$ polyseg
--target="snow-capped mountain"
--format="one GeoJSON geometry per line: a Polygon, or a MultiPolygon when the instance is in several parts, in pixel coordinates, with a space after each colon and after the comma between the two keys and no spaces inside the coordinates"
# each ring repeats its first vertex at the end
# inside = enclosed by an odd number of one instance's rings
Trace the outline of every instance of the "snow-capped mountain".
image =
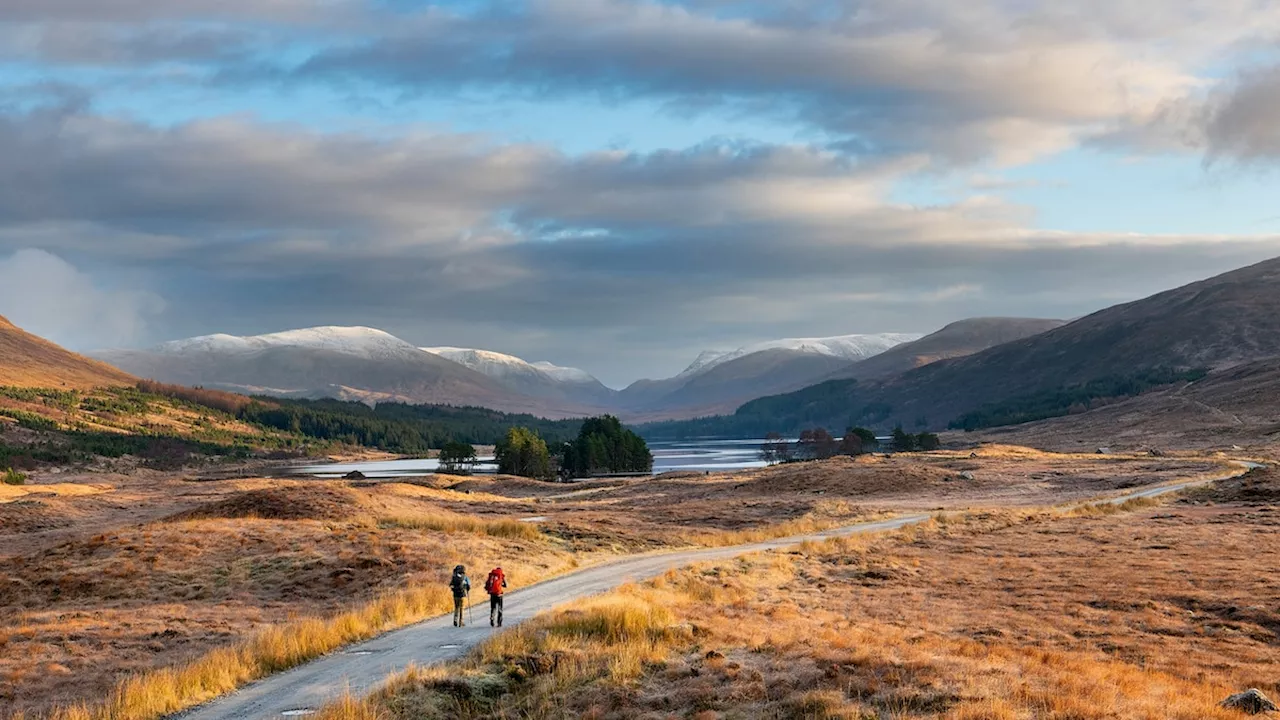
{"type": "Polygon", "coordinates": [[[598,382],[589,372],[576,368],[558,366],[546,361],[530,363],[518,357],[493,351],[451,347],[422,347],[421,350],[447,358],[490,376],[500,378],[515,374],[539,373],[557,381],[568,382],[598,382]]]}
{"type": "Polygon", "coordinates": [[[886,333],[870,335],[851,335],[823,338],[794,338],[763,341],[743,346],[733,350],[704,350],[681,374],[662,380],[641,380],[624,389],[619,395],[619,403],[633,414],[648,418],[687,417],[734,412],[739,405],[755,398],[793,390],[817,382],[824,377],[896,346],[920,338],[917,334],[886,333]]]}
{"type": "Polygon", "coordinates": [[[920,339],[923,335],[902,333],[884,333],[880,334],[859,334],[821,338],[796,338],[765,341],[743,346],[731,351],[704,350],[687,369],[682,372],[681,377],[702,373],[723,364],[751,354],[769,350],[783,350],[827,356],[855,362],[874,356],[900,344],[920,339]]]}
{"type": "Polygon", "coordinates": [[[321,326],[246,337],[223,334],[205,335],[161,344],[154,350],[169,354],[208,353],[252,353],[278,347],[293,347],[327,351],[369,359],[410,356],[416,352],[415,346],[384,331],[367,327],[321,326]]]}
{"type": "Polygon", "coordinates": [[[537,370],[561,382],[580,382],[591,383],[600,382],[593,376],[584,370],[570,367],[558,366],[546,361],[539,361],[531,364],[537,370]]]}
{"type": "Polygon", "coordinates": [[[697,374],[701,371],[710,367],[718,361],[734,351],[704,350],[697,356],[693,362],[675,377],[688,377],[697,374]]]}
{"type": "Polygon", "coordinates": [[[481,406],[553,417],[580,416],[611,412],[627,417],[664,418],[730,412],[746,401],[803,387],[870,356],[917,337],[903,334],[854,335],[826,338],[800,338],[763,341],[728,351],[706,350],[681,374],[664,380],[638,382],[620,392],[607,388],[587,371],[485,350],[444,346],[419,347],[376,328],[323,326],[241,337],[227,334],[212,334],[164,343],[148,350],[109,350],[91,354],[135,375],[167,382],[223,388],[247,393],[481,406]]]}
{"type": "MultiPolygon", "coordinates": [[[[588,415],[593,405],[564,392],[528,392],[440,355],[429,353],[393,335],[374,328],[324,326],[245,337],[222,334],[207,335],[164,343],[149,350],[105,350],[91,355],[142,377],[181,384],[214,387],[252,394],[481,406],[512,412],[528,412],[548,417],[588,415]]],[[[544,371],[529,367],[544,385],[562,385],[544,371]]]]}
{"type": "Polygon", "coordinates": [[[592,375],[581,369],[559,366],[544,361],[530,363],[518,357],[492,351],[467,348],[447,347],[422,347],[421,350],[453,361],[501,382],[514,391],[538,397],[553,397],[570,399],[580,402],[599,404],[610,402],[615,392],[604,386],[592,375]]]}

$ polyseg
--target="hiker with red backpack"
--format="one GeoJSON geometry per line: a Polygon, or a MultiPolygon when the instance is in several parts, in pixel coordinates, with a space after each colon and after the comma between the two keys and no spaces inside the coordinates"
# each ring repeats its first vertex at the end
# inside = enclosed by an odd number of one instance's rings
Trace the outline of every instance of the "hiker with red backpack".
{"type": "Polygon", "coordinates": [[[503,623],[503,596],[507,583],[504,572],[501,567],[495,567],[489,574],[484,587],[490,598],[490,622],[491,626],[501,627],[503,623]]]}

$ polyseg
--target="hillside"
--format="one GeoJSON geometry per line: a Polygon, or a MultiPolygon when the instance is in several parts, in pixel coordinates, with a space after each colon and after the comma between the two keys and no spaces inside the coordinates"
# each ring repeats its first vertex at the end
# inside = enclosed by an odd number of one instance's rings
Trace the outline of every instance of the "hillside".
{"type": "Polygon", "coordinates": [[[24,331],[0,315],[0,386],[23,387],[43,387],[67,389],[89,389],[94,387],[132,384],[136,379],[112,366],[68,351],[55,344],[24,331]]]}
{"type": "MultiPolygon", "coordinates": [[[[730,419],[699,422],[700,433],[756,431],[774,429],[785,431],[816,424],[839,428],[860,424],[885,429],[900,423],[906,427],[943,429],[966,413],[1027,403],[1030,398],[1074,403],[1061,412],[1083,410],[1064,389],[1092,382],[1103,387],[1131,386],[1144,390],[1153,379],[1168,373],[1170,382],[1182,379],[1175,371],[1198,369],[1221,371],[1240,364],[1280,356],[1280,259],[1275,259],[1099,312],[1051,330],[997,346],[969,356],[936,362],[881,381],[834,380],[787,394],[762,398],[743,405],[730,419]]],[[[688,429],[664,426],[660,432],[681,435],[688,429]]]]}
{"type": "Polygon", "coordinates": [[[510,412],[526,412],[546,417],[568,417],[589,414],[587,407],[517,394],[490,377],[445,358],[424,351],[385,332],[369,328],[312,328],[244,338],[227,335],[206,336],[163,344],[150,350],[115,350],[98,352],[94,355],[141,376],[169,383],[206,386],[246,393],[309,398],[332,397],[342,399],[479,406],[510,412]]]}
{"type": "Polygon", "coordinates": [[[966,441],[1012,442],[1046,449],[1067,451],[1103,447],[1122,449],[1229,449],[1233,446],[1242,446],[1252,450],[1274,450],[1280,447],[1280,359],[1273,358],[1240,365],[1214,373],[1197,382],[1180,384],[1093,409],[1088,412],[963,435],[966,441]]]}
{"type": "Polygon", "coordinates": [[[1126,376],[1142,369],[1159,367],[1221,369],[1246,362],[1280,355],[1280,259],[1274,259],[1133,302],[1108,308],[1053,330],[999,346],[965,358],[936,363],[894,378],[872,391],[867,400],[893,406],[892,418],[906,423],[925,418],[932,427],[944,427],[963,413],[986,404],[1110,376],[1126,376]]]}
{"type": "Polygon", "coordinates": [[[676,388],[630,411],[636,416],[669,418],[692,417],[731,412],[744,403],[762,396],[799,389],[828,375],[837,369],[847,367],[848,361],[834,356],[783,349],[770,349],[752,353],[708,368],[687,379],[676,388]]]}
{"type": "Polygon", "coordinates": [[[966,319],[949,324],[938,331],[918,340],[899,345],[879,354],[843,368],[831,375],[828,379],[846,379],[873,380],[895,376],[937,361],[972,355],[995,346],[1040,334],[1064,325],[1064,321],[1048,319],[991,317],[966,319]]]}

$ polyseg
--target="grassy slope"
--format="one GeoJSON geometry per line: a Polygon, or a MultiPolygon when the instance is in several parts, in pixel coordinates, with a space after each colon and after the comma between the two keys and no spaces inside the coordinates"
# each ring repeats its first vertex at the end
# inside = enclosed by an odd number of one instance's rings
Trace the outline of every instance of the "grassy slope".
{"type": "Polygon", "coordinates": [[[25,456],[27,460],[61,463],[92,460],[94,456],[117,457],[122,454],[140,455],[159,461],[161,455],[186,453],[243,455],[251,449],[279,449],[321,444],[291,433],[281,432],[242,422],[226,413],[174,399],[143,393],[131,387],[100,387],[86,391],[6,387],[0,387],[0,465],[17,456],[25,456]]]}
{"type": "Polygon", "coordinates": [[[25,332],[11,323],[5,317],[0,317],[0,386],[35,387],[51,387],[63,389],[87,389],[100,386],[128,385],[136,382],[136,378],[107,364],[70,352],[48,341],[25,332]]]}

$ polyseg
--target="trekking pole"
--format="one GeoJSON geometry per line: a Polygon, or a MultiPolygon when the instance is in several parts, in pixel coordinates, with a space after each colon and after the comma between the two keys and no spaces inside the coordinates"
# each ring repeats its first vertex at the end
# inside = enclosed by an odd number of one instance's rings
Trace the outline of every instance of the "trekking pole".
{"type": "Polygon", "coordinates": [[[470,600],[469,592],[467,593],[468,605],[468,622],[473,625],[474,625],[473,603],[470,600]]]}

